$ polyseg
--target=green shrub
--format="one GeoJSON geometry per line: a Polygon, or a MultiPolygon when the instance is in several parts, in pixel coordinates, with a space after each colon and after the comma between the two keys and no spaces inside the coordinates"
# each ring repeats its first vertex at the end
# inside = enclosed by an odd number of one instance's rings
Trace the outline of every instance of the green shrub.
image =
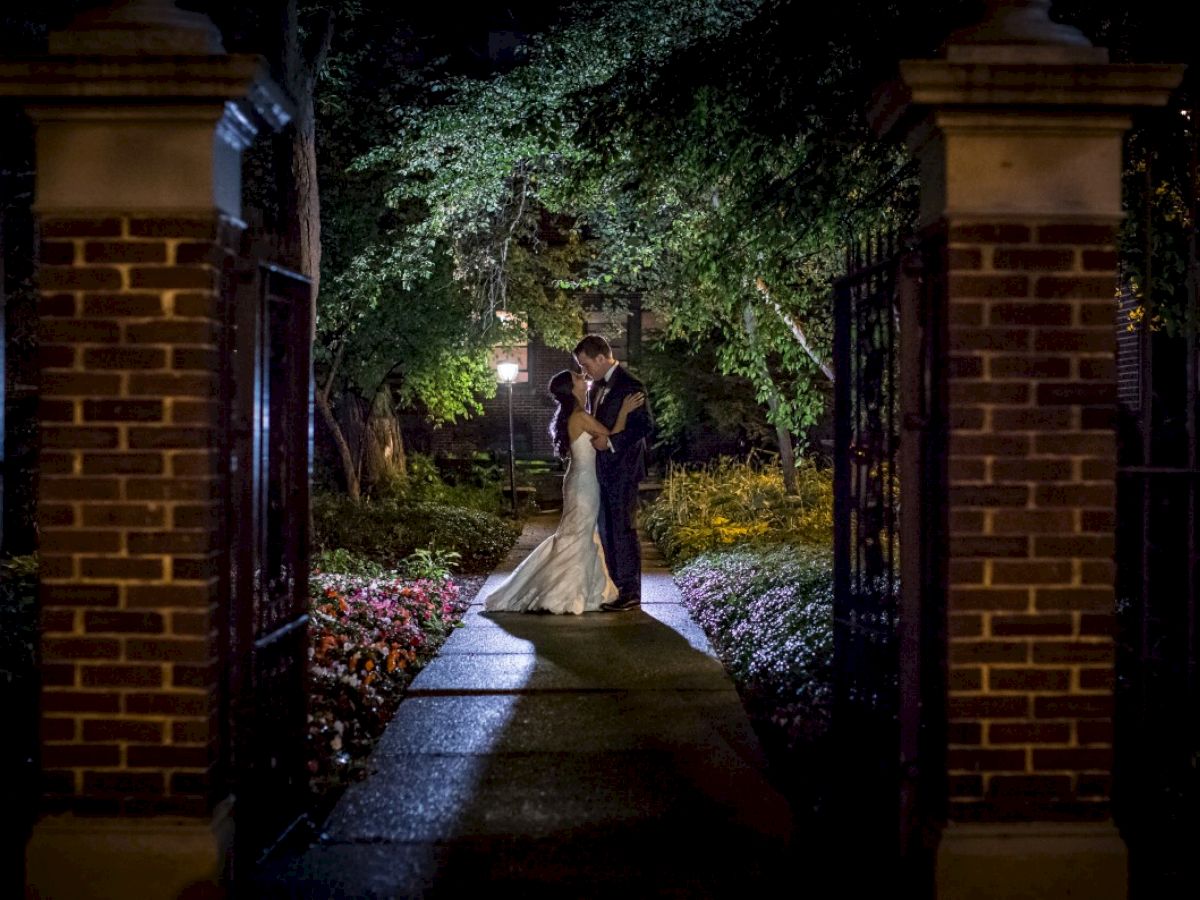
{"type": "Polygon", "coordinates": [[[376,486],[373,491],[373,499],[439,504],[478,510],[496,515],[505,511],[506,507],[502,492],[501,470],[496,466],[485,462],[476,462],[469,466],[469,474],[465,477],[455,477],[442,471],[432,457],[425,454],[412,453],[407,456],[407,477],[394,479],[376,486]]]}
{"type": "Polygon", "coordinates": [[[424,454],[412,453],[407,456],[407,482],[403,494],[407,499],[431,502],[440,502],[447,485],[432,458],[424,454]]]}
{"type": "Polygon", "coordinates": [[[451,573],[460,563],[461,554],[455,551],[438,549],[417,549],[402,561],[401,570],[406,577],[436,582],[448,579],[451,573]]]}
{"type": "Polygon", "coordinates": [[[519,527],[486,512],[432,503],[390,499],[376,499],[357,502],[340,495],[319,495],[313,501],[313,550],[318,553],[340,550],[388,569],[400,569],[405,559],[420,549],[454,552],[460,555],[458,570],[465,573],[489,572],[509,551],[519,535],[519,527]]]}
{"type": "Polygon", "coordinates": [[[315,554],[312,560],[314,575],[342,575],[368,579],[374,579],[403,577],[433,581],[445,581],[460,564],[461,554],[452,550],[418,548],[400,561],[397,569],[389,569],[369,558],[341,547],[334,549],[326,549],[315,554]]]}
{"type": "Polygon", "coordinates": [[[313,556],[312,567],[317,574],[334,574],[358,576],[368,578],[382,578],[387,570],[381,565],[367,558],[351,552],[343,548],[323,550],[313,556]]]}
{"type": "Polygon", "coordinates": [[[797,495],[787,495],[779,467],[723,458],[701,469],[670,468],[661,493],[643,516],[643,524],[669,561],[678,564],[702,553],[738,545],[782,543],[828,547],[832,541],[832,473],[804,460],[795,468],[799,487],[797,495]]]}

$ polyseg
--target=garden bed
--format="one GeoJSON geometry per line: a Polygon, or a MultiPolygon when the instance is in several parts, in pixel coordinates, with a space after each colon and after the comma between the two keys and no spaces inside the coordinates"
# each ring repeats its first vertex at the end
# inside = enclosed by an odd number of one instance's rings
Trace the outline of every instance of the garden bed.
{"type": "Polygon", "coordinates": [[[816,809],[822,802],[822,775],[829,771],[829,726],[832,697],[832,488],[829,472],[807,462],[797,468],[798,494],[787,494],[779,468],[724,460],[700,470],[672,469],[642,522],[670,563],[685,606],[702,627],[733,680],[769,758],[774,777],[798,809],[816,809]]]}
{"type": "MultiPolygon", "coordinates": [[[[357,501],[333,494],[314,497],[313,572],[310,582],[310,635],[308,759],[313,805],[309,818],[319,823],[346,785],[364,776],[369,754],[387,726],[413,677],[435,656],[490,572],[515,544],[522,527],[483,510],[415,500],[401,496],[357,501]]],[[[412,495],[436,495],[442,484],[434,474],[417,472],[408,487],[412,495]]]]}
{"type": "MultiPolygon", "coordinates": [[[[427,571],[416,576],[400,571],[381,571],[366,563],[370,575],[315,570],[310,580],[309,703],[307,749],[315,821],[323,817],[346,785],[365,776],[367,759],[393,716],[410,682],[436,654],[454,629],[487,576],[450,576],[443,571],[427,571]]],[[[347,555],[334,556],[346,569],[347,555]]],[[[365,562],[357,559],[355,567],[361,569],[365,562]]]]}
{"type": "Polygon", "coordinates": [[[313,551],[345,551],[384,567],[395,568],[406,558],[422,550],[456,554],[455,570],[469,574],[489,573],[514,545],[520,533],[520,525],[484,511],[434,503],[389,499],[355,501],[339,495],[318,495],[313,502],[313,551]]]}
{"type": "Polygon", "coordinates": [[[745,547],[700,555],[674,573],[686,609],[703,628],[734,681],[750,719],[769,757],[773,774],[797,808],[815,809],[821,805],[822,774],[828,771],[828,743],[832,696],[832,553],[822,548],[779,545],[771,547],[745,547]]]}

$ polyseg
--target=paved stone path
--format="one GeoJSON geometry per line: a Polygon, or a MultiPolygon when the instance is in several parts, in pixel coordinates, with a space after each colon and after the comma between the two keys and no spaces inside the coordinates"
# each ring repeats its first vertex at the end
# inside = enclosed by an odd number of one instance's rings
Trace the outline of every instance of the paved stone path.
{"type": "Polygon", "coordinates": [[[754,896],[790,882],[791,813],[785,801],[764,779],[765,759],[731,683],[701,630],[681,606],[669,574],[652,547],[647,546],[641,611],[573,616],[484,613],[479,600],[554,527],[558,516],[534,519],[433,662],[415,679],[374,754],[370,778],[349,788],[325,824],[320,841],[298,857],[273,862],[255,896],[302,898],[498,897],[613,898],[651,897],[692,898],[754,896]]]}

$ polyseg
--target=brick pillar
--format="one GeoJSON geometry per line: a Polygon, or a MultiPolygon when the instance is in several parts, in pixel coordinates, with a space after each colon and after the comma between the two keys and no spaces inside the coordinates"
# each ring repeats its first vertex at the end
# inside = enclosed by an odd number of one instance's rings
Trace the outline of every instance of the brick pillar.
{"type": "Polygon", "coordinates": [[[1125,898],[1127,853],[1111,821],[1114,577],[1115,233],[1121,219],[1121,144],[1133,107],[1162,104],[1181,76],[1181,67],[1109,65],[1106,52],[1044,17],[1049,3],[990,3],[993,19],[950,40],[944,60],[902,62],[900,82],[881,92],[874,116],[879,131],[903,130],[921,162],[921,223],[945,228],[949,240],[947,281],[949,422],[948,459],[948,733],[949,817],[937,855],[937,894],[945,898],[1058,897],[1125,898]],[[1022,8],[1020,16],[1006,18],[1005,7],[1022,8]]]}
{"type": "Polygon", "coordinates": [[[267,78],[259,58],[224,55],[211,21],[166,3],[147,0],[83,14],[68,30],[51,36],[51,57],[4,65],[3,92],[22,98],[37,127],[36,211],[40,224],[41,449],[39,516],[43,615],[41,753],[44,807],[27,850],[28,891],[40,897],[168,897],[220,883],[232,837],[232,801],[222,767],[220,607],[216,563],[224,538],[219,514],[226,487],[220,464],[218,385],[223,363],[221,323],[225,273],[240,226],[240,153],[260,128],[285,122],[287,102],[267,78]]]}
{"type": "Polygon", "coordinates": [[[145,216],[41,218],[40,292],[42,385],[39,413],[42,450],[39,507],[43,624],[42,762],[46,808],[112,813],[208,813],[217,751],[216,555],[220,547],[219,506],[224,491],[217,452],[220,316],[225,257],[235,228],[220,216],[184,218],[145,216]]]}
{"type": "Polygon", "coordinates": [[[1113,222],[952,224],[949,285],[951,434],[949,444],[951,562],[949,574],[950,752],[952,818],[960,820],[1039,818],[1090,821],[1107,818],[1112,756],[1114,484],[1116,453],[1112,416],[1115,388],[1113,305],[1116,259],[1113,222]]]}

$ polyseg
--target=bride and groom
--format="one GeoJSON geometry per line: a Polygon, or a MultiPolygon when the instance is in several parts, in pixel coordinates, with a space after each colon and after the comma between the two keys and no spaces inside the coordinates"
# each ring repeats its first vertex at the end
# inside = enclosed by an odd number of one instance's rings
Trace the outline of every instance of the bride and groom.
{"type": "Polygon", "coordinates": [[[634,520],[639,482],[645,473],[645,445],[652,428],[643,386],[616,362],[608,342],[599,335],[586,335],[574,349],[574,358],[584,374],[565,370],[553,376],[547,389],[558,404],[549,429],[558,456],[570,460],[563,488],[563,509],[557,532],[542,543],[484,600],[486,611],[574,613],[630,610],[640,607],[641,555],[634,520]]]}

